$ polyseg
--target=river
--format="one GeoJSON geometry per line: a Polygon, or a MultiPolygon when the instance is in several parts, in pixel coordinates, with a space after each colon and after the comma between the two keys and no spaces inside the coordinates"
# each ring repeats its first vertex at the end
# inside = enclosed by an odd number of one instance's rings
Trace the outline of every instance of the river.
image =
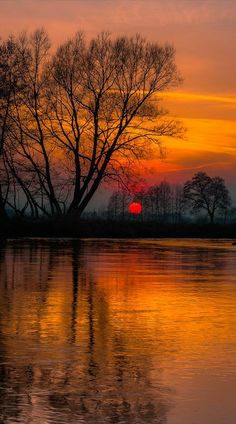
{"type": "Polygon", "coordinates": [[[88,424],[125,423],[182,424],[236,424],[235,388],[236,384],[236,248],[230,240],[155,239],[151,240],[65,239],[21,239],[9,240],[0,250],[0,423],[67,424],[81,423],[88,424]]]}

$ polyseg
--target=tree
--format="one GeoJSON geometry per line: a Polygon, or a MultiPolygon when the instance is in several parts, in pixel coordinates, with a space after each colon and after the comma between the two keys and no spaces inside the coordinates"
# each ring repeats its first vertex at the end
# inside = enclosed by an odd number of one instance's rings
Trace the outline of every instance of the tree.
{"type": "Polygon", "coordinates": [[[164,222],[180,222],[184,211],[184,204],[183,187],[179,185],[170,185],[167,181],[163,181],[159,183],[161,184],[156,184],[147,188],[142,194],[142,199],[140,199],[144,209],[144,215],[150,219],[158,220],[164,222]]]}
{"type": "Polygon", "coordinates": [[[114,191],[111,195],[110,199],[109,200],[107,212],[108,212],[108,218],[115,220],[124,220],[125,216],[126,215],[127,215],[128,210],[128,206],[131,201],[131,197],[129,192],[126,190],[119,189],[121,190],[114,191]]]}
{"type": "Polygon", "coordinates": [[[9,134],[10,124],[10,117],[14,101],[16,98],[17,94],[22,88],[20,83],[23,70],[22,62],[20,62],[19,57],[18,44],[17,40],[10,36],[7,40],[0,42],[0,217],[5,219],[6,215],[5,207],[9,191],[9,173],[4,171],[6,171],[4,161],[4,146],[9,134]]]}
{"type": "Polygon", "coordinates": [[[212,178],[203,172],[199,172],[194,175],[192,179],[184,184],[184,195],[187,202],[191,207],[193,212],[198,212],[202,210],[206,211],[209,217],[211,223],[214,223],[216,213],[219,212],[221,213],[229,208],[231,203],[231,199],[228,191],[225,185],[224,180],[220,177],[214,177],[212,178]]]}
{"type": "Polygon", "coordinates": [[[158,185],[154,185],[147,188],[145,195],[145,201],[146,211],[151,218],[152,219],[156,219],[158,218],[159,208],[159,187],[158,185]]]}
{"type": "Polygon", "coordinates": [[[183,187],[182,185],[173,185],[171,188],[171,207],[172,211],[171,214],[172,218],[172,222],[176,223],[180,223],[182,221],[184,210],[185,212],[185,200],[184,196],[183,187]]]}
{"type": "Polygon", "coordinates": [[[60,200],[60,180],[56,171],[56,167],[60,160],[53,157],[53,151],[55,151],[55,147],[49,137],[48,131],[45,127],[45,111],[48,105],[46,94],[48,92],[49,76],[46,70],[46,65],[48,64],[50,44],[48,37],[44,30],[40,29],[29,36],[26,33],[17,39],[19,61],[24,64],[24,72],[21,73],[21,84],[24,88],[14,100],[14,106],[10,112],[11,126],[8,138],[8,142],[5,146],[4,151],[4,156],[6,168],[12,179],[12,186],[14,190],[13,198],[7,204],[16,212],[29,209],[32,216],[38,216],[40,212],[46,215],[59,215],[62,211],[60,200]],[[17,196],[18,200],[18,207],[14,201],[17,196]]]}
{"type": "Polygon", "coordinates": [[[134,162],[149,155],[153,144],[160,146],[162,137],[181,135],[181,126],[176,120],[168,119],[159,105],[159,93],[180,83],[180,79],[175,63],[175,52],[173,47],[169,45],[160,46],[156,43],[150,43],[139,36],[113,38],[107,34],[103,33],[86,43],[83,33],[79,33],[59,47],[55,54],[50,54],[50,42],[44,30],[38,30],[30,36],[25,35],[18,39],[18,54],[25,70],[21,76],[24,89],[15,101],[10,114],[11,124],[8,140],[3,149],[5,171],[10,177],[13,200],[7,202],[14,210],[29,211],[33,216],[70,214],[81,215],[102,182],[111,179],[119,181],[128,169],[135,168],[134,162]],[[17,206],[21,201],[21,207],[17,206]]]}
{"type": "Polygon", "coordinates": [[[70,162],[70,175],[73,175],[73,192],[68,210],[69,214],[74,211],[79,215],[81,214],[104,179],[118,177],[120,169],[125,161],[141,158],[148,152],[151,142],[159,143],[159,137],[167,135],[175,135],[179,132],[179,128],[175,121],[163,119],[163,112],[154,107],[151,102],[158,93],[180,82],[174,61],[174,49],[167,45],[163,47],[147,42],[139,36],[133,38],[121,37],[113,40],[108,34],[102,33],[86,45],[83,35],[79,33],[71,40],[62,45],[58,50],[53,59],[52,84],[50,111],[49,119],[50,123],[49,129],[53,138],[57,140],[58,146],[68,158],[70,162]]]}

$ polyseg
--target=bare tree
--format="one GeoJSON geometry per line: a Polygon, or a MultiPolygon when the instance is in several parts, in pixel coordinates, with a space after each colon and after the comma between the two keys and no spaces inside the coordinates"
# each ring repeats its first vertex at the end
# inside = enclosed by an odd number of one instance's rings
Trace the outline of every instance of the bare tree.
{"type": "Polygon", "coordinates": [[[139,36],[133,38],[121,37],[113,39],[107,34],[103,33],[99,35],[89,43],[85,42],[83,35],[79,33],[71,40],[62,45],[58,50],[52,61],[52,73],[53,79],[49,96],[51,100],[48,116],[48,129],[52,137],[57,140],[57,145],[68,158],[69,175],[73,177],[73,191],[71,191],[71,202],[68,208],[68,213],[81,214],[104,179],[117,178],[124,163],[142,158],[150,152],[150,143],[160,144],[160,136],[175,136],[180,134],[180,127],[176,121],[166,119],[163,115],[163,111],[158,108],[158,93],[179,83],[180,79],[174,61],[174,48],[168,45],[162,47],[155,43],[148,43],[139,36]]]}
{"type": "Polygon", "coordinates": [[[21,78],[22,71],[23,69],[22,64],[19,59],[17,40],[10,36],[8,39],[0,43],[0,218],[6,218],[6,212],[5,208],[10,188],[10,183],[9,174],[5,169],[4,159],[3,156],[5,144],[9,134],[10,122],[10,117],[14,101],[18,92],[22,89],[21,78]]]}
{"type": "Polygon", "coordinates": [[[231,203],[231,199],[228,191],[225,185],[224,180],[220,177],[214,177],[212,178],[203,172],[197,172],[191,180],[186,182],[184,186],[184,194],[187,201],[192,209],[193,213],[198,212],[202,210],[206,211],[209,217],[211,223],[214,223],[216,213],[219,212],[221,213],[229,208],[231,203]]]}
{"type": "Polygon", "coordinates": [[[8,207],[21,214],[27,211],[36,217],[41,213],[48,215],[61,214],[63,209],[60,199],[60,194],[63,189],[60,177],[60,161],[54,155],[55,147],[44,124],[47,101],[46,94],[48,90],[49,77],[46,71],[46,66],[50,58],[49,53],[50,44],[46,32],[41,29],[30,35],[22,34],[14,41],[16,47],[13,55],[20,67],[20,73],[12,70],[15,80],[17,76],[21,89],[16,90],[15,83],[11,98],[11,108],[8,108],[8,127],[7,142],[2,150],[3,165],[10,184],[7,202],[8,207]]]}
{"type": "Polygon", "coordinates": [[[155,220],[158,218],[159,208],[159,187],[157,184],[147,188],[145,195],[145,210],[148,216],[155,220]]]}
{"type": "Polygon", "coordinates": [[[162,181],[159,186],[158,195],[159,199],[158,200],[159,214],[160,220],[164,221],[168,221],[171,213],[172,211],[172,198],[171,187],[169,183],[165,181],[162,181]]]}
{"type": "Polygon", "coordinates": [[[149,218],[165,222],[171,221],[176,222],[180,222],[184,208],[183,189],[181,186],[176,185],[172,186],[172,185],[165,181],[160,182],[162,183],[151,186],[145,191],[143,200],[144,210],[149,218]]]}
{"type": "Polygon", "coordinates": [[[126,190],[120,190],[122,189],[115,191],[114,191],[111,196],[109,200],[107,212],[108,212],[108,218],[116,220],[124,220],[125,216],[127,215],[129,203],[131,202],[131,197],[130,193],[126,190]]]}
{"type": "Polygon", "coordinates": [[[173,47],[168,45],[160,46],[156,43],[149,43],[139,36],[131,38],[125,37],[113,38],[104,32],[87,43],[82,33],[60,46],[54,55],[50,55],[50,42],[44,30],[37,30],[30,36],[23,34],[17,40],[17,59],[24,67],[21,77],[22,90],[18,93],[13,91],[12,101],[13,107],[7,111],[11,123],[7,136],[8,141],[2,150],[3,165],[10,187],[8,201],[9,206],[21,213],[29,210],[33,217],[40,214],[51,215],[72,214],[81,215],[101,183],[107,180],[120,180],[130,174],[130,168],[135,169],[135,162],[150,155],[154,143],[161,148],[161,140],[163,136],[180,136],[182,130],[179,122],[168,118],[159,105],[159,93],[180,83],[180,79],[174,60],[175,52],[173,47]]]}
{"type": "Polygon", "coordinates": [[[175,185],[171,187],[171,196],[172,210],[171,215],[172,213],[172,219],[174,223],[180,223],[183,217],[183,213],[184,213],[186,207],[184,194],[183,187],[182,185],[175,185]]]}

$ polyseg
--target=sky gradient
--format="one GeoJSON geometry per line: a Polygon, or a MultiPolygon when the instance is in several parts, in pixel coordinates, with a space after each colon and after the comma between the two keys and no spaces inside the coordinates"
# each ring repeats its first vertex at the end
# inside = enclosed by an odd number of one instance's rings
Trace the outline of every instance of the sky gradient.
{"type": "Polygon", "coordinates": [[[185,140],[170,140],[166,144],[168,154],[164,162],[156,158],[145,163],[147,181],[153,182],[165,179],[174,182],[184,181],[198,171],[203,170],[210,174],[223,176],[231,188],[236,187],[236,90],[236,0],[214,1],[193,0],[163,1],[153,0],[0,0],[0,35],[4,37],[11,33],[16,33],[26,29],[30,31],[42,26],[48,31],[53,43],[57,44],[74,34],[78,30],[84,30],[89,38],[102,30],[110,31],[113,35],[122,34],[132,35],[138,32],[148,39],[162,42],[171,42],[176,48],[176,61],[184,79],[182,86],[164,97],[164,106],[170,110],[171,115],[182,119],[187,130],[185,140]]]}

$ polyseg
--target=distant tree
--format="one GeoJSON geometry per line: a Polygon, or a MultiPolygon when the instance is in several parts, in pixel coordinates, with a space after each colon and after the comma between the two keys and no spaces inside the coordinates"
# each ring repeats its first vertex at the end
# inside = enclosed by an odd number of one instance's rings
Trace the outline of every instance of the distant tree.
{"type": "Polygon", "coordinates": [[[228,191],[225,185],[224,180],[220,177],[214,177],[212,178],[203,172],[199,172],[194,175],[192,179],[184,184],[184,195],[187,202],[190,206],[193,213],[205,210],[207,213],[211,223],[214,223],[216,213],[221,213],[229,208],[231,204],[231,199],[228,191]]]}
{"type": "Polygon", "coordinates": [[[184,202],[183,187],[178,185],[172,185],[165,181],[160,182],[162,183],[148,187],[143,195],[143,204],[145,207],[145,212],[147,217],[155,220],[159,220],[165,222],[169,221],[176,222],[180,222],[184,209],[184,202]]]}
{"type": "Polygon", "coordinates": [[[159,204],[159,217],[161,221],[168,221],[170,217],[171,212],[172,200],[172,196],[171,187],[169,183],[165,181],[164,181],[159,184],[158,196],[159,198],[158,206],[159,204]]]}
{"type": "Polygon", "coordinates": [[[148,215],[149,218],[153,219],[157,219],[158,215],[159,207],[159,187],[158,185],[155,185],[148,187],[145,194],[145,210],[148,215]]]}
{"type": "Polygon", "coordinates": [[[131,197],[129,192],[125,190],[119,189],[121,190],[114,191],[111,196],[109,200],[107,212],[108,212],[108,218],[116,220],[123,220],[128,211],[128,206],[131,200],[131,197]]]}
{"type": "Polygon", "coordinates": [[[223,215],[223,217],[224,223],[233,222],[235,223],[236,221],[236,209],[235,207],[231,207],[225,211],[223,215]]]}
{"type": "Polygon", "coordinates": [[[171,210],[172,221],[175,223],[180,223],[183,217],[183,214],[185,210],[186,204],[185,206],[185,201],[183,187],[182,185],[173,185],[171,188],[171,204],[172,212],[171,210]]]}

